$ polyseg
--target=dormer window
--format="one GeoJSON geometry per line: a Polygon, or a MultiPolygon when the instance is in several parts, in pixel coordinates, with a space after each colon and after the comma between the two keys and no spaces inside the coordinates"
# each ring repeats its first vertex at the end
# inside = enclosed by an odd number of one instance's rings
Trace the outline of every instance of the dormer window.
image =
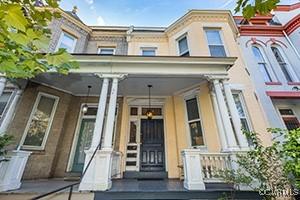
{"type": "Polygon", "coordinates": [[[77,40],[78,39],[73,36],[65,32],[64,33],[63,31],[61,35],[56,49],[58,50],[60,48],[66,49],[67,52],[72,53],[73,53],[76,45],[77,40]]]}
{"type": "Polygon", "coordinates": [[[98,49],[98,54],[103,55],[114,55],[115,53],[115,48],[110,48],[104,47],[106,48],[100,47],[98,49]]]}
{"type": "Polygon", "coordinates": [[[178,43],[179,53],[180,56],[190,56],[188,45],[187,38],[187,36],[182,36],[182,37],[178,39],[178,43]]]}

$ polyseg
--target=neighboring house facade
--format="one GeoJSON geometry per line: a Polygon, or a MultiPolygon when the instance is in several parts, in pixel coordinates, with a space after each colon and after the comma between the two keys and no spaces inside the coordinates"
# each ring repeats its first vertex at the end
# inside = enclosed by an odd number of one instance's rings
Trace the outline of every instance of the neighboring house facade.
{"type": "Polygon", "coordinates": [[[49,51],[55,51],[59,48],[66,48],[79,63],[80,68],[73,70],[67,75],[61,75],[54,72],[42,74],[27,82],[7,132],[14,135],[16,148],[32,152],[26,165],[23,179],[33,179],[79,177],[100,142],[100,147],[80,184],[79,190],[108,190],[111,186],[111,178],[158,178],[179,179],[184,173],[184,187],[189,190],[204,190],[208,182],[219,182],[213,176],[216,170],[231,166],[230,157],[236,152],[247,150],[250,145],[240,129],[257,131],[265,144],[270,144],[271,139],[265,130],[270,126],[265,119],[237,42],[239,33],[233,17],[230,11],[216,11],[192,10],[166,28],[134,27],[87,26],[79,20],[75,12],[62,12],[62,19],[53,21],[49,26],[53,30],[49,51]]]}
{"type": "Polygon", "coordinates": [[[300,3],[288,6],[279,6],[274,10],[273,15],[265,16],[257,16],[252,18],[248,21],[240,17],[235,17],[238,26],[240,31],[240,45],[246,60],[247,68],[256,88],[256,93],[271,127],[281,128],[290,130],[300,127],[300,94],[299,90],[300,86],[300,56],[299,52],[300,42],[300,3]]]}

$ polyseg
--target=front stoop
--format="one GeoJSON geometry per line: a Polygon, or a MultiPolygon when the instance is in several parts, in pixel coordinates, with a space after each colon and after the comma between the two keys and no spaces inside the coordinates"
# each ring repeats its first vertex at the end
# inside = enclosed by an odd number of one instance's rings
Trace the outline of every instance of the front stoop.
{"type": "MultiPolygon", "coordinates": [[[[204,200],[213,199],[215,200],[222,197],[225,193],[230,195],[232,186],[226,184],[218,183],[213,183],[205,184],[206,190],[200,191],[189,191],[183,188],[183,182],[176,180],[167,179],[163,180],[143,180],[124,179],[120,180],[114,180],[111,189],[107,191],[96,191],[94,200],[100,200],[135,199],[193,199],[204,200]]],[[[262,199],[258,193],[249,191],[236,191],[234,199],[239,200],[257,200],[262,199]]]]}

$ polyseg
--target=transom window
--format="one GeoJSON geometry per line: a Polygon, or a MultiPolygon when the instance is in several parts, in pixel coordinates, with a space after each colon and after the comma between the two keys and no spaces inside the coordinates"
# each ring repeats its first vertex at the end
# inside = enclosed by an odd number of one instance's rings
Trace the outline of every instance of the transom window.
{"type": "Polygon", "coordinates": [[[187,56],[191,55],[189,53],[189,49],[188,45],[187,38],[188,37],[185,36],[181,37],[178,41],[179,55],[182,56],[187,56]]]}
{"type": "Polygon", "coordinates": [[[145,56],[155,56],[156,54],[156,49],[154,48],[142,48],[142,55],[145,56]]]}
{"type": "Polygon", "coordinates": [[[292,109],[288,108],[281,108],[283,109],[279,109],[279,111],[286,127],[289,130],[291,130],[299,128],[300,126],[298,118],[297,118],[292,109]]]}
{"type": "Polygon", "coordinates": [[[199,111],[198,102],[196,97],[184,101],[186,102],[187,117],[191,140],[191,145],[194,146],[202,146],[204,145],[204,141],[202,128],[200,116],[199,111]]]}
{"type": "Polygon", "coordinates": [[[226,54],[224,46],[221,38],[220,31],[221,30],[212,30],[209,29],[205,30],[208,43],[208,45],[210,52],[211,56],[216,57],[226,57],[226,54]]]}
{"type": "Polygon", "coordinates": [[[98,48],[98,54],[103,55],[114,55],[115,53],[115,48],[100,48],[102,47],[98,48]]]}
{"type": "Polygon", "coordinates": [[[29,120],[27,126],[25,130],[24,136],[23,143],[22,147],[28,149],[34,149],[41,150],[44,148],[52,123],[53,118],[55,113],[58,102],[58,97],[43,93],[39,93],[35,103],[29,120]]]}
{"type": "Polygon", "coordinates": [[[12,91],[6,91],[8,92],[3,92],[3,93],[0,97],[0,119],[1,119],[5,112],[8,102],[9,102],[12,95],[12,91]]]}
{"type": "Polygon", "coordinates": [[[291,76],[289,72],[288,65],[285,61],[278,48],[276,47],[271,47],[273,53],[285,77],[288,82],[293,82],[292,76],[291,76]]]}
{"type": "Polygon", "coordinates": [[[74,52],[75,47],[77,39],[73,36],[65,32],[62,32],[60,39],[58,43],[57,49],[62,48],[66,49],[67,52],[72,53],[74,52]]]}
{"type": "Polygon", "coordinates": [[[252,46],[252,51],[254,55],[259,68],[259,70],[263,77],[265,82],[272,82],[271,76],[270,75],[267,69],[267,64],[262,54],[260,49],[258,47],[254,46],[252,46]]]}

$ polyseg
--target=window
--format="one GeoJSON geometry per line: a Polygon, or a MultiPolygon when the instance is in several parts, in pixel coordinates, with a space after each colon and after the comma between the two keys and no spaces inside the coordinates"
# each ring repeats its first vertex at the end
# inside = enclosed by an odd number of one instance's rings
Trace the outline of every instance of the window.
{"type": "Polygon", "coordinates": [[[114,55],[115,51],[115,49],[113,48],[98,48],[98,54],[103,55],[114,55]]]}
{"type": "Polygon", "coordinates": [[[241,123],[241,125],[242,129],[246,131],[250,131],[250,128],[246,113],[246,109],[242,98],[242,93],[240,92],[238,93],[233,93],[233,96],[236,107],[237,108],[241,123]]]}
{"type": "Polygon", "coordinates": [[[39,94],[35,103],[29,120],[27,126],[25,130],[25,136],[23,140],[23,144],[22,146],[23,148],[34,149],[40,150],[44,148],[46,141],[47,137],[49,133],[54,115],[58,101],[58,97],[57,97],[43,93],[39,93],[39,94]]]}
{"type": "Polygon", "coordinates": [[[12,93],[11,91],[7,92],[3,92],[3,93],[0,97],[0,117],[1,119],[3,115],[4,115],[6,107],[11,97],[12,93]]]}
{"type": "Polygon", "coordinates": [[[220,31],[218,30],[205,30],[208,43],[208,45],[210,52],[211,56],[216,57],[226,57],[226,54],[224,46],[221,38],[220,31]]]}
{"type": "Polygon", "coordinates": [[[156,54],[156,49],[154,48],[143,48],[142,51],[142,55],[145,56],[155,56],[156,54]]]}
{"type": "Polygon", "coordinates": [[[62,32],[60,39],[58,43],[57,49],[62,48],[66,49],[67,52],[72,53],[74,52],[75,47],[77,39],[73,36],[65,32],[62,32]]]}
{"type": "Polygon", "coordinates": [[[288,69],[288,66],[281,54],[278,48],[274,47],[271,47],[273,53],[283,73],[285,77],[288,82],[293,82],[293,81],[288,69]]]}
{"type": "Polygon", "coordinates": [[[204,145],[204,141],[202,128],[201,123],[199,112],[198,103],[196,97],[191,99],[186,100],[186,105],[188,124],[190,133],[191,141],[191,145],[194,146],[202,146],[204,145]]]}
{"type": "Polygon", "coordinates": [[[184,36],[182,37],[178,40],[179,54],[181,56],[189,56],[190,54],[189,55],[189,50],[188,45],[187,38],[188,37],[184,36]]]}
{"type": "Polygon", "coordinates": [[[263,77],[265,82],[272,82],[271,76],[270,75],[267,69],[267,68],[266,64],[267,65],[263,56],[259,48],[255,46],[252,46],[252,51],[254,55],[258,65],[260,73],[261,73],[263,77]]]}
{"type": "Polygon", "coordinates": [[[289,130],[291,130],[299,128],[300,126],[299,122],[292,109],[286,108],[284,109],[279,109],[279,111],[286,127],[289,130]]]}

